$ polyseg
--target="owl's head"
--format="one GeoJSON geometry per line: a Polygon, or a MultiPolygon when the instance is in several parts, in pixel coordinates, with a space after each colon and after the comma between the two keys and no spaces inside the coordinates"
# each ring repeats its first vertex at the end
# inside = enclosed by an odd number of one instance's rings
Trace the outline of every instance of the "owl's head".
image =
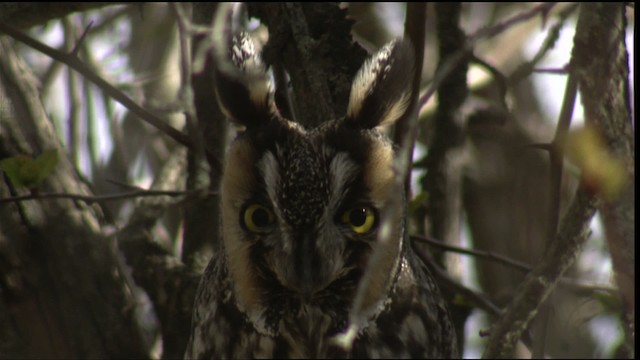
{"type": "MultiPolygon", "coordinates": [[[[400,40],[388,44],[362,66],[353,83],[347,113],[341,118],[328,121],[315,129],[306,129],[280,115],[273,100],[273,95],[262,65],[247,35],[234,39],[232,59],[241,74],[217,73],[218,99],[229,119],[243,128],[230,146],[226,160],[221,192],[223,221],[223,242],[230,274],[238,302],[247,312],[259,312],[267,306],[264,302],[284,294],[297,297],[304,302],[313,302],[329,292],[340,292],[347,297],[353,297],[378,235],[381,211],[390,196],[404,196],[390,193],[394,179],[392,143],[378,130],[383,126],[391,124],[404,115],[410,102],[414,63],[413,46],[400,40]]],[[[404,233],[404,219],[398,218],[392,222],[392,241],[388,241],[388,257],[377,270],[380,278],[370,290],[373,300],[384,292],[396,267],[404,233]]]]}

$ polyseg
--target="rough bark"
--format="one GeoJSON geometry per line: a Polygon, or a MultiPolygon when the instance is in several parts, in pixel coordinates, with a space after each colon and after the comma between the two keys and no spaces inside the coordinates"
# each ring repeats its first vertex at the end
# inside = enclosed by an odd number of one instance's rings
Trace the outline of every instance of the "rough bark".
{"type": "Polygon", "coordinates": [[[352,22],[346,18],[346,10],[340,9],[337,3],[315,3],[311,4],[291,3],[253,3],[249,5],[249,14],[257,17],[269,27],[270,40],[263,52],[263,57],[268,64],[281,63],[289,74],[293,90],[292,99],[294,110],[294,120],[307,127],[312,128],[323,122],[342,116],[346,113],[352,79],[366,57],[366,53],[358,44],[353,42],[350,34],[352,22]]]}

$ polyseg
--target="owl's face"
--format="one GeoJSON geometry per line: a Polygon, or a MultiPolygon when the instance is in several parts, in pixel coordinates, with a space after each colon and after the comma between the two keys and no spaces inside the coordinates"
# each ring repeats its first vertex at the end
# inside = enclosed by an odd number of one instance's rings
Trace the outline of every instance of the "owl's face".
{"type": "MultiPolygon", "coordinates": [[[[218,97],[230,118],[245,127],[231,145],[227,157],[221,190],[224,246],[235,295],[240,306],[249,313],[262,311],[283,295],[297,298],[304,303],[313,303],[327,294],[337,294],[353,298],[379,232],[381,211],[389,198],[394,178],[392,145],[377,129],[379,125],[392,123],[406,111],[409,97],[408,83],[413,73],[412,53],[404,43],[396,43],[385,48],[360,70],[352,89],[348,112],[343,118],[331,121],[309,131],[279,115],[273,103],[269,87],[263,84],[249,85],[221,76],[217,83],[227,85],[224,93],[219,90],[218,97]],[[408,74],[398,77],[399,68],[408,74]],[[391,91],[390,96],[382,91],[391,91]]],[[[375,270],[378,274],[369,290],[372,303],[386,290],[398,258],[404,230],[404,220],[400,217],[391,222],[391,241],[386,244],[386,257],[375,270]]],[[[244,39],[234,59],[241,69],[246,61],[241,57],[251,55],[252,63],[258,63],[244,39]]]]}

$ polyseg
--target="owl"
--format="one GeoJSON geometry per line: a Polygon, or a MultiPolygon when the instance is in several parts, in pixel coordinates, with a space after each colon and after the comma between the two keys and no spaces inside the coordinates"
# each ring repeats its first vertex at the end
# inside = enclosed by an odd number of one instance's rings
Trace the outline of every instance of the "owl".
{"type": "Polygon", "coordinates": [[[237,73],[220,70],[216,79],[218,101],[229,119],[242,127],[228,149],[221,188],[222,242],[220,253],[213,257],[203,275],[195,301],[191,335],[185,356],[189,359],[248,358],[419,358],[457,356],[456,338],[448,311],[436,285],[424,265],[411,250],[406,228],[406,208],[390,221],[388,241],[377,240],[382,228],[381,214],[391,197],[406,196],[394,192],[394,147],[379,128],[392,124],[404,114],[409,106],[414,68],[414,49],[408,41],[397,40],[385,46],[362,66],[353,83],[346,114],[309,130],[279,115],[265,70],[248,36],[244,34],[234,38],[231,55],[237,73]],[[364,276],[370,277],[360,305],[365,318],[358,327],[350,346],[342,346],[335,340],[349,328],[352,309],[364,276]],[[371,267],[366,266],[377,246],[382,246],[382,257],[371,267]]]}

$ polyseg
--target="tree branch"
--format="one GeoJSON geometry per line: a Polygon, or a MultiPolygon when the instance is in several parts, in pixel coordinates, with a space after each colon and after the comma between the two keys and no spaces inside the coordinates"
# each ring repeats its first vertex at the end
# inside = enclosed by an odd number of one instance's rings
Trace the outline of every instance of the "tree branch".
{"type": "Polygon", "coordinates": [[[295,121],[308,128],[312,128],[326,121],[342,116],[346,111],[352,79],[365,59],[366,53],[359,45],[351,40],[350,32],[353,21],[346,18],[346,10],[339,8],[337,3],[290,3],[286,4],[268,3],[251,3],[248,5],[249,15],[259,18],[269,29],[269,41],[263,49],[263,58],[268,65],[281,63],[291,79],[292,91],[293,112],[297,117],[295,121]]]}
{"type": "Polygon", "coordinates": [[[535,6],[495,25],[490,27],[483,28],[468,36],[463,47],[448,57],[438,69],[435,74],[431,83],[419,100],[419,107],[421,108],[425,106],[433,94],[438,90],[442,83],[467,57],[471,53],[478,42],[498,35],[517,23],[528,20],[535,16],[542,14],[544,17],[556,4],[552,2],[550,3],[543,3],[535,6]]]}
{"type": "Polygon", "coordinates": [[[422,73],[424,58],[424,52],[426,37],[427,5],[422,3],[407,3],[404,37],[413,43],[415,51],[415,68],[416,74],[413,80],[412,89],[412,97],[410,101],[409,109],[403,117],[399,119],[395,126],[393,140],[401,148],[398,158],[400,159],[399,166],[405,169],[403,174],[398,174],[405,177],[404,192],[410,195],[411,174],[413,166],[413,152],[418,132],[417,125],[419,111],[418,102],[422,77],[422,73]]]}
{"type": "Polygon", "coordinates": [[[113,86],[108,82],[96,74],[74,54],[70,53],[64,53],[56,49],[50,47],[16,30],[5,24],[0,23],[0,31],[5,33],[17,40],[45,54],[53,59],[63,63],[84,76],[106,93],[144,121],[151,125],[177,142],[188,147],[192,146],[189,138],[181,132],[172,127],[163,120],[159,118],[140,106],[125,94],[113,86]]]}
{"type": "MultiPolygon", "coordinates": [[[[67,199],[77,201],[82,201],[90,205],[94,203],[98,203],[117,200],[138,198],[138,197],[161,196],[167,196],[172,197],[183,196],[187,197],[201,193],[201,191],[171,191],[149,190],[142,189],[134,191],[117,194],[113,194],[93,196],[80,194],[58,193],[34,193],[26,195],[16,196],[4,198],[0,198],[0,204],[5,203],[19,202],[29,200],[40,200],[63,199],[67,199]]],[[[218,194],[211,192],[207,195],[214,196],[218,194]]]]}
{"type": "MultiPolygon", "coordinates": [[[[461,3],[441,3],[436,5],[439,49],[439,58],[438,69],[446,68],[452,62],[449,58],[453,57],[457,60],[446,77],[438,85],[438,103],[432,140],[426,160],[427,174],[421,181],[423,189],[429,194],[429,201],[427,205],[427,217],[430,227],[429,234],[447,243],[456,243],[460,238],[462,169],[463,162],[459,160],[463,154],[465,146],[465,136],[462,118],[462,107],[468,94],[467,77],[469,53],[460,52],[466,49],[467,38],[459,23],[461,10],[461,3]],[[455,54],[463,54],[458,59],[455,54]]],[[[441,263],[445,263],[439,255],[435,257],[441,263]]]]}
{"type": "MultiPolygon", "coordinates": [[[[623,162],[625,170],[625,183],[617,198],[605,198],[599,209],[602,215],[607,240],[612,259],[615,278],[622,296],[626,314],[627,330],[635,324],[635,187],[634,130],[630,103],[631,99],[629,81],[629,61],[625,44],[626,21],[624,4],[618,3],[589,3],[581,5],[581,10],[577,25],[571,64],[571,69],[576,75],[582,97],[585,114],[586,123],[599,131],[612,155],[623,162]]],[[[633,355],[635,331],[627,331],[625,342],[633,355]]]]}
{"type": "Polygon", "coordinates": [[[506,266],[514,268],[524,272],[528,272],[532,270],[531,267],[524,263],[513,259],[486,251],[463,248],[456,246],[447,244],[439,240],[416,235],[411,236],[412,241],[422,242],[434,247],[436,247],[442,250],[463,254],[476,256],[477,257],[491,260],[506,266]]]}
{"type": "Polygon", "coordinates": [[[517,342],[536,314],[539,306],[547,297],[550,293],[562,274],[572,265],[588,236],[590,220],[595,213],[596,198],[583,187],[579,187],[573,200],[562,222],[558,233],[547,254],[517,289],[514,298],[497,322],[493,324],[490,337],[482,358],[510,358],[517,342]]]}

